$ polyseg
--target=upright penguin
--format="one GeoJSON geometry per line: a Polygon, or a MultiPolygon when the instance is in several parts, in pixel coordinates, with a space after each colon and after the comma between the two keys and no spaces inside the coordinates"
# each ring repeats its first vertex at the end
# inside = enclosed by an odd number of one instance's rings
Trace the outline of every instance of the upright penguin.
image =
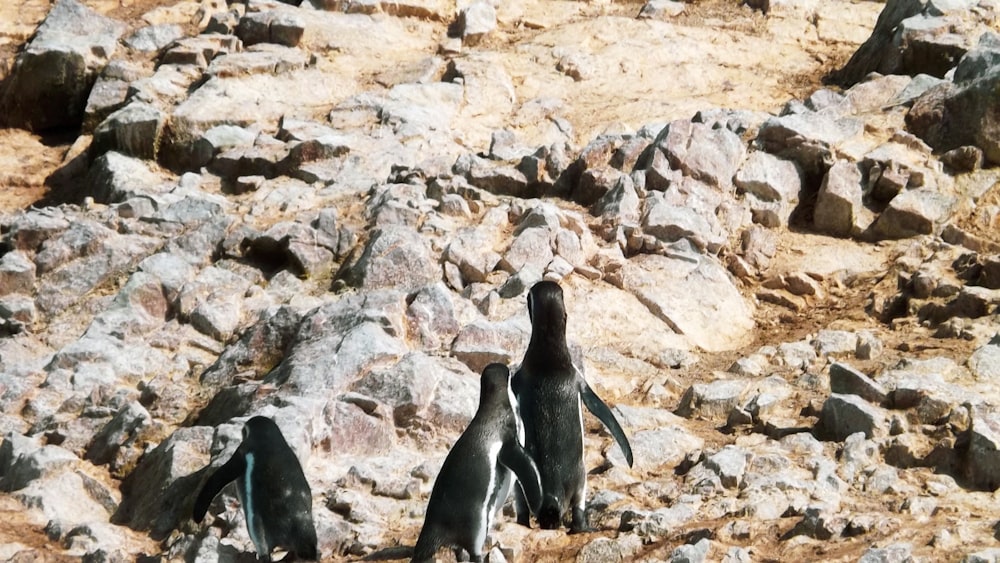
{"type": "MultiPolygon", "coordinates": [[[[543,500],[536,514],[541,528],[558,529],[569,512],[571,533],[586,531],[589,527],[585,511],[586,475],[583,458],[583,419],[581,402],[606,426],[621,448],[629,465],[633,462],[630,445],[622,429],[610,409],[593,391],[573,364],[566,341],[567,316],[561,287],[553,281],[540,281],[532,287],[527,298],[529,316],[532,324],[531,338],[522,363],[511,382],[525,429],[525,448],[537,464],[541,478],[543,500]]],[[[518,523],[529,525],[529,516],[519,498],[518,507],[518,523]]]]}
{"type": "Polygon", "coordinates": [[[434,483],[423,526],[413,552],[413,562],[432,561],[439,548],[446,546],[459,547],[468,552],[473,561],[482,561],[482,550],[496,514],[509,494],[512,483],[511,472],[515,475],[533,510],[538,508],[541,495],[538,468],[522,447],[523,432],[516,414],[508,367],[501,364],[490,364],[484,369],[481,379],[481,392],[478,410],[466,429],[451,448],[434,483]]]}
{"type": "Polygon", "coordinates": [[[237,490],[249,533],[260,558],[269,563],[275,547],[289,551],[288,561],[293,559],[318,560],[317,537],[312,517],[312,499],[311,490],[298,460],[274,421],[267,417],[255,416],[247,421],[242,430],[243,440],[231,458],[210,476],[199,493],[194,504],[193,517],[196,522],[201,522],[213,498],[231,481],[237,481],[237,490]]]}

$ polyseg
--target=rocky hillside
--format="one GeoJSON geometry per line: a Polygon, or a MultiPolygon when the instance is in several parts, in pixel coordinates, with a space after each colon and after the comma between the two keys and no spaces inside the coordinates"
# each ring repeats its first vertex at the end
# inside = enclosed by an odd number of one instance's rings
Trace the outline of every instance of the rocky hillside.
{"type": "Polygon", "coordinates": [[[588,513],[595,532],[576,534],[519,527],[506,515],[493,536],[489,561],[1000,561],[1000,316],[1000,3],[993,0],[815,0],[651,2],[376,0],[256,0],[229,4],[216,0],[14,0],[0,10],[0,364],[0,559],[19,561],[252,561],[254,552],[232,487],[215,500],[202,526],[189,519],[200,483],[235,450],[243,421],[258,413],[274,418],[301,460],[312,491],[323,560],[355,560],[416,539],[431,487],[446,453],[476,409],[480,371],[489,362],[519,363],[530,331],[524,292],[539,279],[558,280],[566,293],[571,349],[590,383],[617,413],[636,453],[632,469],[596,418],[587,417],[588,513]]]}

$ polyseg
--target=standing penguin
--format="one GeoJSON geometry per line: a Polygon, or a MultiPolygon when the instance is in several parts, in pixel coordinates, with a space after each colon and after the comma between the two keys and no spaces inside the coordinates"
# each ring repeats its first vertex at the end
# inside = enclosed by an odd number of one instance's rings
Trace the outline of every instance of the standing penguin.
{"type": "MultiPolygon", "coordinates": [[[[536,513],[540,527],[547,529],[558,528],[570,514],[570,533],[588,531],[589,527],[585,511],[586,475],[583,458],[583,419],[581,402],[606,426],[621,448],[630,467],[633,461],[630,445],[618,422],[609,408],[593,391],[573,364],[566,341],[567,316],[561,287],[553,281],[540,281],[530,289],[527,300],[532,329],[530,341],[522,363],[511,382],[525,429],[525,448],[537,464],[541,477],[543,496],[541,505],[536,513]]],[[[529,515],[518,501],[518,522],[529,526],[529,515]]]]}
{"type": "Polygon", "coordinates": [[[242,429],[243,441],[229,460],[210,476],[199,493],[194,504],[193,517],[196,522],[201,522],[213,498],[231,481],[237,481],[237,491],[244,514],[249,534],[260,558],[270,563],[274,548],[282,548],[290,552],[285,560],[301,559],[318,560],[317,537],[312,517],[312,497],[310,488],[297,457],[284,438],[276,424],[270,418],[255,416],[247,421],[242,429]]]}
{"type": "Polygon", "coordinates": [[[462,548],[476,561],[482,561],[482,550],[496,514],[510,492],[512,471],[533,510],[537,509],[541,494],[538,468],[522,447],[523,432],[516,414],[508,367],[501,364],[490,364],[484,369],[481,379],[481,394],[478,410],[466,429],[451,448],[434,483],[423,526],[413,552],[413,562],[432,561],[439,548],[446,546],[462,548]]]}

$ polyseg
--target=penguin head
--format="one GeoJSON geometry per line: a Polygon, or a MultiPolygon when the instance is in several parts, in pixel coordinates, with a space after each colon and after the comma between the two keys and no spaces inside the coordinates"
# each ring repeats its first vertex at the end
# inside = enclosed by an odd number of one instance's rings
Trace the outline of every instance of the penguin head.
{"type": "Polygon", "coordinates": [[[491,363],[485,367],[481,377],[481,388],[480,403],[483,404],[494,397],[501,396],[506,400],[509,379],[510,375],[509,369],[506,365],[499,363],[491,363]]]}
{"type": "Polygon", "coordinates": [[[243,441],[252,444],[256,442],[274,441],[276,435],[283,440],[283,437],[277,425],[272,419],[262,416],[254,416],[245,423],[242,429],[243,441]]]}
{"type": "Polygon", "coordinates": [[[561,288],[556,282],[544,280],[535,284],[530,290],[527,297],[527,302],[529,317],[533,327],[545,328],[551,330],[564,330],[566,322],[566,312],[563,299],[563,292],[561,288]]]}

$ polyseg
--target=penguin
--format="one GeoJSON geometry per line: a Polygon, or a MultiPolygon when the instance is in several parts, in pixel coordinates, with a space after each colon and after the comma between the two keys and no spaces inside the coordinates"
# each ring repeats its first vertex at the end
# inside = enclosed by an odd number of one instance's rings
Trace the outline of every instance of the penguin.
{"type": "Polygon", "coordinates": [[[242,430],[243,440],[231,458],[208,478],[195,500],[192,517],[197,523],[201,522],[213,498],[231,481],[237,481],[237,492],[244,514],[248,531],[259,557],[270,563],[274,549],[280,548],[288,552],[285,561],[297,559],[318,560],[317,537],[312,516],[312,493],[298,459],[273,420],[262,416],[254,416],[247,421],[242,430]]]}
{"type": "Polygon", "coordinates": [[[526,496],[532,510],[537,510],[541,496],[540,478],[537,466],[522,446],[524,434],[517,415],[508,366],[496,363],[486,366],[481,377],[481,391],[478,409],[474,417],[450,450],[434,483],[420,534],[413,551],[413,562],[431,561],[442,546],[462,548],[477,562],[483,561],[483,547],[496,516],[513,486],[512,474],[517,478],[522,496],[526,496]]]}
{"type": "MultiPolygon", "coordinates": [[[[583,405],[603,423],[619,445],[630,468],[633,462],[631,447],[619,423],[609,408],[590,387],[572,361],[566,341],[567,318],[562,289],[557,283],[545,280],[535,284],[528,293],[527,304],[532,327],[530,340],[522,363],[512,379],[512,386],[525,429],[525,448],[537,464],[541,478],[543,500],[536,514],[540,527],[547,529],[559,528],[570,516],[570,534],[590,530],[585,510],[586,478],[583,456],[583,405]]],[[[518,523],[530,527],[530,518],[522,497],[516,501],[518,523]]]]}

